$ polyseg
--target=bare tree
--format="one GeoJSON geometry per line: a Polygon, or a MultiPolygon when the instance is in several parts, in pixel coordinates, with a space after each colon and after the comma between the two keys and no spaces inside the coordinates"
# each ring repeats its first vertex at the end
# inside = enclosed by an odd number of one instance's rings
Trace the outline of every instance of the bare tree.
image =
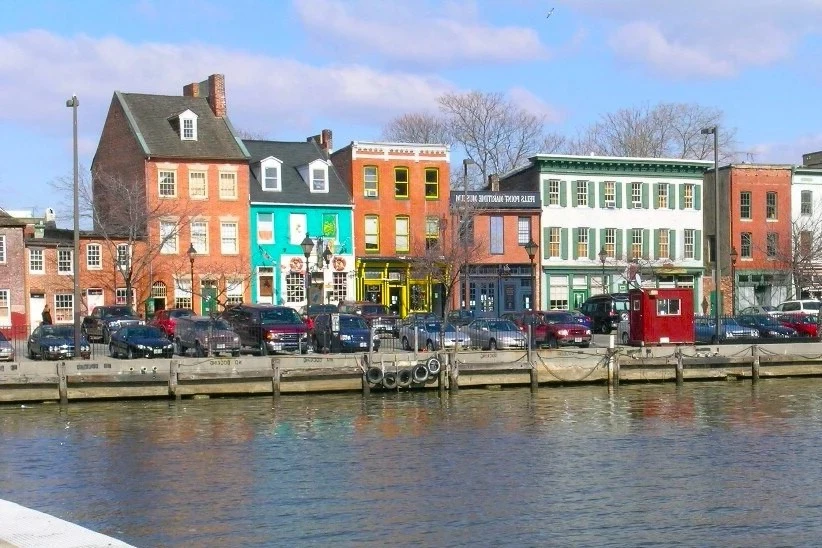
{"type": "Polygon", "coordinates": [[[184,287],[180,282],[190,278],[190,264],[187,258],[179,257],[169,263],[172,270],[172,276],[177,282],[177,288],[186,293],[190,290],[192,297],[197,294],[203,301],[214,300],[214,306],[210,308],[214,314],[230,305],[229,300],[232,295],[232,290],[239,287],[247,287],[254,275],[249,261],[238,257],[225,256],[209,264],[208,272],[201,275],[203,282],[199,291],[192,287],[184,287]],[[214,291],[206,291],[207,288],[214,291]]]}
{"type": "Polygon", "coordinates": [[[822,203],[815,203],[813,210],[818,213],[811,215],[802,215],[795,218],[791,224],[791,240],[788,245],[777,248],[777,254],[775,258],[781,266],[780,270],[789,270],[792,279],[793,291],[796,298],[802,298],[806,292],[815,286],[822,270],[822,212],[822,203]]]}
{"type": "Polygon", "coordinates": [[[696,104],[674,103],[660,103],[653,106],[646,104],[637,107],[625,108],[601,115],[598,121],[581,131],[579,135],[568,144],[572,153],[584,155],[589,154],[609,156],[698,159],[713,159],[713,135],[702,134],[701,129],[719,125],[719,144],[720,160],[724,162],[731,161],[736,157],[736,129],[723,126],[723,111],[696,104]]]}
{"type": "Polygon", "coordinates": [[[382,128],[381,139],[393,142],[443,144],[451,145],[452,137],[444,119],[434,114],[424,112],[403,114],[391,120],[382,128]]]}

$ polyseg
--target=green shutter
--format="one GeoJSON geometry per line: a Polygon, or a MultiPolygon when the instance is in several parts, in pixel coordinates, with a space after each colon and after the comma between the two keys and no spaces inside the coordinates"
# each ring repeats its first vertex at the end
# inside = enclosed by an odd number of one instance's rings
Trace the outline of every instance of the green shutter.
{"type": "Polygon", "coordinates": [[[543,227],[543,259],[549,259],[550,257],[549,252],[550,254],[550,227],[543,227]]]}
{"type": "Polygon", "coordinates": [[[595,183],[592,181],[588,181],[588,207],[592,208],[596,207],[595,198],[596,193],[595,192],[595,183]]]}
{"type": "Polygon", "coordinates": [[[596,245],[596,230],[592,228],[588,228],[588,258],[594,261],[597,257],[598,249],[596,245]]]}
{"type": "Polygon", "coordinates": [[[600,249],[600,248],[604,247],[606,238],[606,229],[600,229],[599,232],[599,247],[596,248],[597,254],[600,249]]]}
{"type": "Polygon", "coordinates": [[[653,231],[654,249],[654,256],[655,260],[660,258],[659,239],[660,229],[654,229],[653,231]]]}
{"type": "Polygon", "coordinates": [[[641,187],[641,201],[643,209],[649,209],[649,183],[643,183],[641,187]]]}
{"type": "Polygon", "coordinates": [[[619,260],[623,259],[623,237],[624,229],[615,229],[615,258],[619,260]]]}
{"type": "Polygon", "coordinates": [[[696,230],[694,236],[694,256],[695,260],[702,260],[702,249],[703,245],[702,236],[702,230],[696,230]]]}
{"type": "Polygon", "coordinates": [[[578,188],[578,181],[572,181],[571,184],[571,199],[572,207],[578,207],[578,196],[577,192],[578,188]]]}
{"type": "Polygon", "coordinates": [[[650,258],[650,249],[651,229],[644,229],[642,239],[642,257],[647,260],[650,258]]]}
{"type": "Polygon", "coordinates": [[[685,186],[684,184],[680,184],[678,185],[679,189],[678,195],[679,205],[679,209],[684,209],[685,199],[684,201],[685,193],[685,186]]]}
{"type": "Polygon", "coordinates": [[[622,207],[622,183],[617,181],[614,185],[615,189],[615,207],[618,209],[622,207]]]}
{"type": "Polygon", "coordinates": [[[701,208],[701,186],[699,185],[694,185],[694,209],[696,210],[700,210],[701,208]]]}
{"type": "Polygon", "coordinates": [[[676,184],[668,184],[668,205],[669,209],[676,209],[676,184]]]}
{"type": "Polygon", "coordinates": [[[545,180],[541,181],[542,198],[542,202],[543,206],[548,205],[549,203],[549,182],[545,180]]]}
{"type": "Polygon", "coordinates": [[[561,231],[560,247],[561,249],[561,259],[568,259],[568,228],[562,228],[561,231]]]}
{"type": "Polygon", "coordinates": [[[599,185],[599,207],[601,208],[605,208],[605,182],[600,182],[599,185]]]}
{"type": "Polygon", "coordinates": [[[661,186],[664,183],[656,183],[653,185],[654,191],[653,209],[658,209],[659,205],[659,200],[658,198],[660,194],[660,190],[661,186]]]}
{"type": "Polygon", "coordinates": [[[677,256],[676,241],[676,230],[669,230],[669,254],[671,260],[676,261],[677,256]]]}
{"type": "Polygon", "coordinates": [[[573,228],[572,231],[572,241],[571,245],[572,247],[571,251],[571,255],[573,259],[578,259],[578,245],[580,230],[579,228],[573,228]]]}
{"type": "Polygon", "coordinates": [[[567,207],[567,182],[563,181],[560,184],[560,207],[567,207]]]}

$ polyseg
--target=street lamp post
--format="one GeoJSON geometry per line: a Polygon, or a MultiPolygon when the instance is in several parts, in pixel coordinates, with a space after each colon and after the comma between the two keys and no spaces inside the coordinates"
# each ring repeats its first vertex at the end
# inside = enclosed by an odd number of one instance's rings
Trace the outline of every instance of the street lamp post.
{"type": "Polygon", "coordinates": [[[504,265],[500,264],[497,268],[498,279],[497,290],[497,306],[498,316],[500,316],[503,310],[502,303],[502,282],[503,278],[507,278],[510,274],[510,267],[506,264],[504,265]]]}
{"type": "Polygon", "coordinates": [[[308,307],[310,304],[310,286],[309,277],[310,275],[308,262],[314,246],[314,243],[308,235],[307,233],[300,245],[305,258],[305,279],[304,283],[305,285],[306,307],[306,314],[308,311],[308,307]]]}
{"type": "Polygon", "coordinates": [[[524,246],[526,252],[529,258],[531,270],[532,293],[530,310],[535,310],[534,304],[533,304],[537,297],[537,289],[535,268],[534,263],[534,259],[537,253],[538,245],[531,237],[528,242],[524,246]]]}
{"type": "Polygon", "coordinates": [[[80,248],[79,223],[79,170],[78,147],[78,110],[79,102],[77,96],[73,95],[71,99],[66,101],[66,106],[72,109],[73,121],[73,214],[74,218],[73,249],[73,305],[74,341],[75,355],[80,355],[82,337],[81,330],[80,303],[81,299],[79,262],[80,248]]]}
{"type": "Polygon", "coordinates": [[[736,282],[735,273],[735,269],[738,258],[738,253],[734,246],[732,246],[730,254],[731,266],[731,295],[732,315],[736,315],[735,288],[736,282]]]}
{"type": "Polygon", "coordinates": [[[607,258],[607,252],[603,245],[598,255],[601,265],[601,277],[603,293],[607,295],[608,291],[606,287],[605,272],[605,265],[607,258]]]}
{"type": "Polygon", "coordinates": [[[476,165],[475,161],[466,157],[463,161],[463,207],[461,217],[461,235],[463,242],[463,248],[464,254],[463,261],[465,290],[464,288],[465,310],[471,310],[470,297],[470,269],[468,249],[469,244],[467,231],[468,217],[468,165],[476,165]]]}
{"type": "Polygon", "coordinates": [[[720,227],[719,184],[718,161],[718,124],[714,126],[702,129],[700,134],[707,135],[713,135],[714,145],[714,204],[715,226],[714,249],[715,271],[714,275],[715,279],[715,334],[717,342],[720,338],[720,319],[722,304],[720,286],[721,278],[720,227]]]}
{"type": "Polygon", "coordinates": [[[190,287],[191,303],[192,311],[194,308],[194,264],[197,252],[192,242],[189,248],[187,254],[189,258],[190,266],[190,287]]]}

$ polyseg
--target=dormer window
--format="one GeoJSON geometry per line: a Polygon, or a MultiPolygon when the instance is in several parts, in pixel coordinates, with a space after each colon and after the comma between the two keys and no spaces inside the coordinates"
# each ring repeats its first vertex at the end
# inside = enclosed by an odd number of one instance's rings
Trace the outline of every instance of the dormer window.
{"type": "Polygon", "coordinates": [[[197,115],[190,110],[186,110],[179,115],[179,131],[181,140],[186,141],[197,141],[197,115]]]}
{"type": "Polygon", "coordinates": [[[327,190],[327,180],[326,182],[327,169],[319,168],[312,168],[312,192],[323,192],[327,190]]]}
{"type": "Polygon", "coordinates": [[[281,176],[282,178],[282,163],[277,159],[273,157],[269,157],[260,162],[259,178],[263,191],[281,191],[282,187],[281,176]]]}

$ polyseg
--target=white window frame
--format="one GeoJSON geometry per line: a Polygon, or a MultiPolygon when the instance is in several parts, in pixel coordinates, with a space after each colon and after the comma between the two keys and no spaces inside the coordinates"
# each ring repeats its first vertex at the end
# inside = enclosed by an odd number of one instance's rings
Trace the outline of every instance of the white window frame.
{"type": "Polygon", "coordinates": [[[196,141],[198,134],[197,122],[198,116],[190,110],[187,110],[179,115],[180,135],[181,140],[186,141],[196,141]]]}
{"type": "Polygon", "coordinates": [[[375,165],[367,165],[363,167],[363,193],[364,197],[373,198],[377,198],[379,194],[379,168],[375,165]],[[373,177],[368,171],[373,170],[373,177]]]}
{"type": "Polygon", "coordinates": [[[548,180],[548,205],[560,205],[560,187],[561,185],[559,180],[548,180]]]}
{"type": "Polygon", "coordinates": [[[60,275],[73,275],[73,250],[65,249],[57,249],[57,273],[60,275]]]}
{"type": "Polygon", "coordinates": [[[685,183],[683,191],[683,209],[694,209],[694,203],[695,185],[692,183],[685,183]]]}
{"type": "Polygon", "coordinates": [[[88,243],[86,246],[86,266],[87,270],[102,270],[102,245],[95,243],[88,243]],[[96,256],[96,261],[91,260],[96,256]]]}
{"type": "Polygon", "coordinates": [[[286,303],[298,303],[306,301],[305,292],[305,276],[300,273],[294,273],[290,272],[285,275],[286,299],[286,303]]]}
{"type": "Polygon", "coordinates": [[[617,229],[613,228],[605,228],[605,235],[604,248],[606,252],[606,256],[609,258],[614,258],[616,255],[616,239],[617,229]]]}
{"type": "Polygon", "coordinates": [[[274,224],[274,212],[258,212],[256,221],[257,233],[257,242],[261,244],[271,244],[275,243],[274,224]],[[262,232],[261,228],[270,228],[270,237],[261,237],[262,232]],[[270,221],[262,221],[261,217],[266,216],[270,217],[270,221]]]}
{"type": "Polygon", "coordinates": [[[10,289],[0,289],[0,326],[11,326],[11,294],[10,289]]]}
{"type": "Polygon", "coordinates": [[[561,227],[549,227],[549,240],[548,244],[549,258],[561,258],[561,227]]]}
{"type": "Polygon", "coordinates": [[[333,297],[339,301],[343,301],[347,299],[348,295],[347,291],[348,285],[348,272],[333,272],[333,297]]]}
{"type": "Polygon", "coordinates": [[[115,290],[115,305],[125,305],[134,306],[136,302],[135,296],[136,294],[134,288],[131,289],[131,302],[129,303],[127,298],[126,287],[116,287],[115,290]]]}
{"type": "Polygon", "coordinates": [[[642,186],[643,186],[641,182],[631,182],[631,203],[633,209],[637,209],[642,208],[642,186]]]}
{"type": "Polygon", "coordinates": [[[32,274],[45,274],[45,264],[44,251],[41,247],[37,249],[29,249],[29,272],[32,274]],[[34,268],[36,263],[39,263],[39,268],[34,268]],[[35,257],[39,257],[36,260],[35,257]]]}
{"type": "Polygon", "coordinates": [[[191,287],[192,286],[191,281],[188,277],[184,278],[179,278],[175,280],[174,289],[174,308],[186,308],[191,309],[193,303],[191,287]]]}
{"type": "Polygon", "coordinates": [[[589,253],[589,233],[590,229],[587,227],[579,227],[577,230],[577,242],[575,242],[577,249],[576,248],[578,258],[587,258],[589,253]]]}
{"type": "Polygon", "coordinates": [[[200,219],[196,219],[190,222],[190,241],[199,256],[208,254],[209,245],[208,236],[208,221],[200,219]]]}
{"type": "Polygon", "coordinates": [[[278,160],[274,158],[268,158],[260,162],[260,182],[262,190],[267,191],[274,191],[278,192],[282,190],[282,184],[281,180],[282,176],[282,163],[278,160]],[[272,169],[276,170],[276,177],[266,177],[266,169],[272,169]],[[268,185],[269,181],[273,183],[271,186],[268,185]]]}
{"type": "Polygon", "coordinates": [[[162,199],[177,198],[177,185],[176,181],[177,177],[177,172],[173,169],[158,169],[158,196],[162,199]]]}
{"type": "Polygon", "coordinates": [[[605,203],[605,208],[614,208],[616,205],[616,182],[612,181],[604,181],[603,196],[605,203]]]}
{"type": "Polygon", "coordinates": [[[178,245],[178,238],[176,222],[172,221],[168,221],[160,220],[160,226],[159,233],[161,245],[160,254],[177,254],[179,250],[178,245]]]}
{"type": "Polygon", "coordinates": [[[237,173],[232,171],[220,171],[218,179],[218,195],[220,200],[236,200],[238,195],[237,184],[237,173]],[[231,192],[224,192],[227,188],[231,192]]]}
{"type": "Polygon", "coordinates": [[[208,173],[204,170],[193,170],[189,172],[189,197],[194,200],[208,200],[208,173]],[[203,181],[201,186],[193,184],[195,179],[203,181]],[[199,188],[203,191],[197,193],[193,192],[199,188]]]}
{"type": "Polygon", "coordinates": [[[239,253],[239,226],[237,221],[221,221],[220,225],[221,253],[223,255],[235,255],[239,253]]]}
{"type": "Polygon", "coordinates": [[[582,180],[577,182],[577,207],[588,207],[588,188],[589,182],[582,180]]]}
{"type": "Polygon", "coordinates": [[[130,244],[125,244],[121,243],[116,245],[116,267],[122,271],[129,269],[131,265],[131,257],[130,244]]]}
{"type": "Polygon", "coordinates": [[[329,180],[328,165],[323,162],[313,162],[309,165],[310,189],[311,193],[327,193],[329,190],[329,180]],[[322,179],[316,177],[318,173],[322,174],[322,179]]]}
{"type": "Polygon", "coordinates": [[[695,229],[685,229],[684,232],[683,242],[684,254],[684,259],[689,259],[691,260],[695,258],[695,229]]]}
{"type": "Polygon", "coordinates": [[[658,232],[658,240],[657,244],[658,248],[658,259],[674,259],[671,255],[671,250],[670,245],[671,241],[670,236],[671,230],[662,228],[658,232]]]}
{"type": "Polygon", "coordinates": [[[232,278],[226,280],[226,305],[237,305],[243,303],[244,291],[243,279],[230,279],[232,278]]]}
{"type": "Polygon", "coordinates": [[[636,228],[631,230],[631,242],[630,253],[629,260],[637,259],[641,259],[644,245],[643,238],[643,230],[636,228]]]}
{"type": "Polygon", "coordinates": [[[669,207],[669,188],[667,183],[659,183],[657,186],[657,197],[656,195],[657,207],[659,209],[664,209],[669,207]]]}
{"type": "Polygon", "coordinates": [[[517,231],[518,237],[517,245],[523,245],[527,244],[531,237],[531,218],[526,216],[519,216],[518,219],[517,231]]]}
{"type": "Polygon", "coordinates": [[[54,295],[54,300],[53,307],[54,315],[53,319],[54,323],[73,323],[74,319],[74,295],[71,293],[58,293],[54,295]]]}

